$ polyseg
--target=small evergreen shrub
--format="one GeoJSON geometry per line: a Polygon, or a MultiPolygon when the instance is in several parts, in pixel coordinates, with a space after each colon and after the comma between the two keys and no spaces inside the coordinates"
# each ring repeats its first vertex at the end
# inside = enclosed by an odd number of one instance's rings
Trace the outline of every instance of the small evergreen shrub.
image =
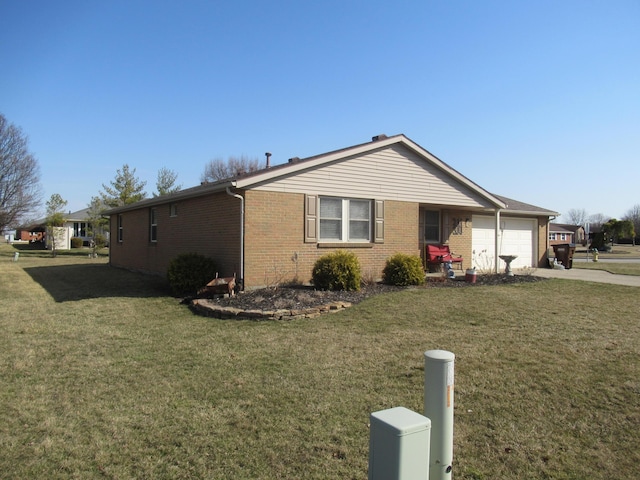
{"type": "Polygon", "coordinates": [[[71,248],[80,248],[83,246],[83,242],[82,238],[76,237],[72,237],[71,240],[71,248]]]}
{"type": "Polygon", "coordinates": [[[195,296],[200,288],[204,287],[206,284],[216,277],[217,269],[217,265],[213,259],[196,253],[186,253],[179,255],[170,262],[167,272],[167,278],[172,292],[177,296],[195,296]]]}
{"type": "Polygon", "coordinates": [[[316,288],[323,290],[337,290],[356,291],[360,289],[362,276],[359,261],[355,254],[342,250],[338,250],[321,257],[315,263],[312,272],[312,280],[316,288]]]}
{"type": "Polygon", "coordinates": [[[398,253],[387,260],[383,273],[383,279],[384,283],[397,286],[420,285],[424,284],[425,274],[420,257],[416,255],[409,255],[398,253]]]}

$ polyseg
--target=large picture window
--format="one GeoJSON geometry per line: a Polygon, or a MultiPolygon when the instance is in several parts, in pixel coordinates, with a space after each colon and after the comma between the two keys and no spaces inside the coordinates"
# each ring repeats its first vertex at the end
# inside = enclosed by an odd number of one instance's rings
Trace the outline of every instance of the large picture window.
{"type": "Polygon", "coordinates": [[[319,237],[320,241],[331,242],[371,242],[371,223],[372,219],[371,210],[371,201],[369,200],[338,198],[334,197],[320,197],[319,227],[319,237]]]}

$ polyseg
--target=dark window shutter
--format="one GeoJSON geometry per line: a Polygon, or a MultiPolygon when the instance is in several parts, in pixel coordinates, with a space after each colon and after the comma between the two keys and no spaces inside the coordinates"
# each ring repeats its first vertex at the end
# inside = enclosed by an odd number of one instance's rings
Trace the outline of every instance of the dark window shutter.
{"type": "Polygon", "coordinates": [[[375,200],[374,231],[374,243],[384,243],[384,200],[375,200]]]}
{"type": "Polygon", "coordinates": [[[319,199],[317,195],[305,195],[305,220],[304,243],[317,243],[318,239],[318,208],[319,199]]]}

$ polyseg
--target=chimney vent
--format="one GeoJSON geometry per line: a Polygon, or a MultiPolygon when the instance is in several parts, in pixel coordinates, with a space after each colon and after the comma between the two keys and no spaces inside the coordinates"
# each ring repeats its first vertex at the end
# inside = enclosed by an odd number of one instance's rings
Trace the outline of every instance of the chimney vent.
{"type": "Polygon", "coordinates": [[[379,135],[372,137],[372,141],[374,142],[388,138],[386,134],[379,134],[379,135]]]}
{"type": "Polygon", "coordinates": [[[265,153],[266,159],[266,168],[270,168],[270,158],[272,155],[272,153],[268,152],[265,153]]]}
{"type": "Polygon", "coordinates": [[[288,162],[291,163],[296,163],[300,161],[300,158],[298,157],[291,157],[293,158],[289,158],[288,162]]]}

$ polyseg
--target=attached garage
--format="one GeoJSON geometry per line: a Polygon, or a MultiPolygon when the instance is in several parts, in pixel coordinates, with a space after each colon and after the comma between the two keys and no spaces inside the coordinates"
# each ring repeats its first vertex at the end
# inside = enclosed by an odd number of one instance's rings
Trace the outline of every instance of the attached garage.
{"type": "MultiPolygon", "coordinates": [[[[511,263],[512,268],[537,267],[536,253],[538,249],[537,240],[537,220],[530,218],[500,217],[498,255],[517,255],[516,259],[511,263]]],[[[495,217],[491,216],[473,215],[472,220],[472,238],[473,266],[480,270],[487,270],[495,266],[495,217]]],[[[504,262],[500,260],[500,270],[505,268],[504,262]]]]}

